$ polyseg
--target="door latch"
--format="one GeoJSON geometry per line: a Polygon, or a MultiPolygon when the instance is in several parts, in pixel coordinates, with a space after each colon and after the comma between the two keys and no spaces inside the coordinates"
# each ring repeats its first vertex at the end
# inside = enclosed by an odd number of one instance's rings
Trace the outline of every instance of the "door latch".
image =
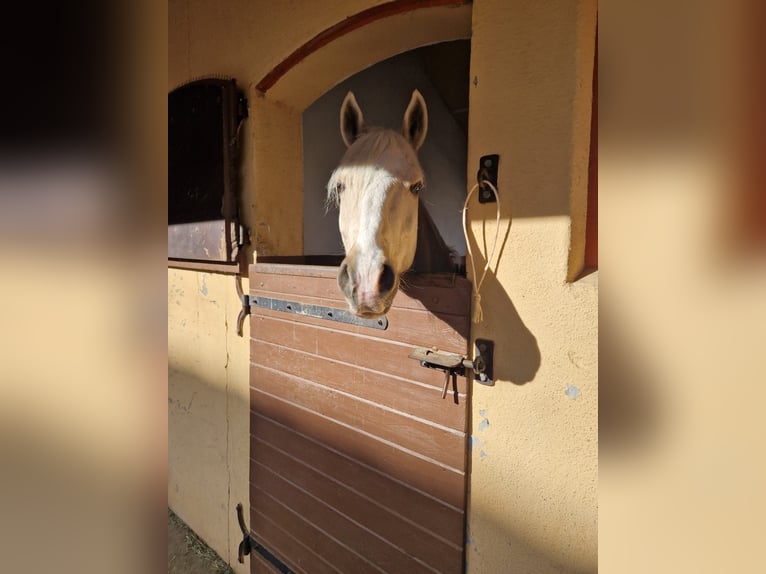
{"type": "Polygon", "coordinates": [[[422,367],[444,371],[445,375],[441,398],[446,398],[448,385],[451,377],[453,382],[454,399],[457,403],[457,375],[464,376],[467,369],[473,370],[475,377],[486,372],[486,362],[484,357],[478,353],[474,360],[468,359],[466,355],[461,355],[449,352],[441,351],[435,348],[415,348],[408,357],[419,361],[422,367]]]}

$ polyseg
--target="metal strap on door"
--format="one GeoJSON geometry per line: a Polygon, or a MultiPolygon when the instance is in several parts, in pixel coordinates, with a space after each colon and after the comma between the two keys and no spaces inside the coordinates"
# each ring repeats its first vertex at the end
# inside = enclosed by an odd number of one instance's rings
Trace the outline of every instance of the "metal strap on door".
{"type": "Polygon", "coordinates": [[[335,308],[258,296],[249,296],[249,305],[266,309],[333,321],[384,330],[388,328],[388,318],[384,317],[369,319],[359,317],[345,309],[335,308]]]}
{"type": "Polygon", "coordinates": [[[245,316],[251,314],[251,307],[256,307],[303,316],[333,321],[381,330],[387,330],[389,320],[385,317],[366,319],[357,316],[345,309],[301,303],[301,302],[249,295],[243,293],[239,276],[236,280],[237,293],[243,305],[237,320],[237,334],[242,337],[242,328],[245,316]]]}

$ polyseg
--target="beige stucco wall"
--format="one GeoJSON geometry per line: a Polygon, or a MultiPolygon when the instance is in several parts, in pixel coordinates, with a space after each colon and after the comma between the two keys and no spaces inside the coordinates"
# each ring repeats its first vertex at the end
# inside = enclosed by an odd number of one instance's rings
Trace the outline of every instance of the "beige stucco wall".
{"type": "Polygon", "coordinates": [[[169,269],[168,274],[168,500],[170,507],[239,572],[249,572],[249,566],[237,564],[237,550],[241,535],[235,516],[236,503],[241,502],[249,508],[249,400],[248,381],[249,349],[248,345],[249,325],[245,323],[243,339],[236,335],[236,318],[240,306],[232,276],[169,269]]]}
{"type": "MultiPolygon", "coordinates": [[[[499,152],[503,223],[499,258],[481,291],[486,320],[472,334],[496,341],[496,386],[474,388],[467,558],[469,573],[595,571],[597,544],[597,284],[594,278],[567,283],[579,272],[582,250],[581,229],[586,189],[591,70],[595,29],[595,2],[477,1],[463,8],[434,8],[392,18],[338,40],[297,66],[264,97],[255,93],[254,84],[298,46],[331,25],[378,2],[365,1],[272,3],[237,0],[215,3],[170,1],[168,90],[192,78],[210,74],[234,76],[246,90],[251,108],[243,139],[242,214],[260,253],[300,254],[302,224],[300,113],[313,99],[349,75],[388,56],[425,43],[472,36],[472,49],[468,172],[471,181],[480,155],[499,152]]],[[[232,277],[170,269],[168,276],[170,506],[235,567],[239,535],[233,508],[239,500],[248,505],[247,341],[234,333],[238,305],[232,277]]],[[[472,235],[491,238],[492,223],[482,230],[483,218],[494,218],[493,205],[470,211],[472,235]]]]}
{"type": "MultiPolygon", "coordinates": [[[[594,277],[568,284],[573,207],[582,209],[586,193],[591,79],[595,30],[595,2],[514,2],[482,0],[474,2],[472,44],[468,166],[470,179],[482,154],[500,153],[499,183],[502,205],[501,237],[511,224],[499,259],[482,290],[485,321],[473,329],[472,336],[494,339],[497,383],[494,387],[474,386],[470,490],[468,572],[595,572],[597,567],[597,398],[597,287],[594,277]]],[[[482,219],[494,219],[494,205],[473,209],[472,230],[481,247],[493,237],[494,221],[483,231],[482,219]]]]}

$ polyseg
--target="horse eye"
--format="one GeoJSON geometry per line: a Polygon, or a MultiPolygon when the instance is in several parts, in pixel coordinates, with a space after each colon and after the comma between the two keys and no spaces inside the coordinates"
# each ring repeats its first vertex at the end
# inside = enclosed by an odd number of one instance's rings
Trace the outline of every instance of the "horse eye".
{"type": "Polygon", "coordinates": [[[413,194],[417,194],[421,192],[424,186],[422,182],[418,182],[410,186],[410,190],[413,194]]]}
{"type": "Polygon", "coordinates": [[[338,194],[342,193],[345,189],[345,184],[338,182],[335,186],[335,190],[336,194],[338,194]]]}

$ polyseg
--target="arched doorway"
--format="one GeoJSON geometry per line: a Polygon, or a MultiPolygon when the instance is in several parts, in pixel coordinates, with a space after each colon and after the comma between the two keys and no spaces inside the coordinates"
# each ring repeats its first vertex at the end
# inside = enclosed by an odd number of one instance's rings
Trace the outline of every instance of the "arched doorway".
{"type": "Polygon", "coordinates": [[[251,204],[242,207],[255,250],[260,256],[303,255],[303,218],[295,215],[302,213],[304,200],[302,130],[303,113],[314,102],[349,77],[391,57],[425,46],[471,38],[471,4],[453,0],[436,0],[432,2],[404,1],[385,4],[393,14],[376,13],[374,8],[360,14],[373,12],[377,19],[351,17],[329,28],[333,37],[326,43],[311,41],[298,47],[251,88],[249,125],[251,146],[245,153],[243,171],[253,191],[251,204]]]}
{"type": "MultiPolygon", "coordinates": [[[[338,113],[342,101],[348,91],[353,91],[369,124],[399,129],[403,113],[414,89],[418,89],[428,105],[429,127],[425,143],[417,154],[425,173],[427,185],[420,195],[421,207],[428,215],[445,246],[452,250],[457,268],[462,268],[465,246],[461,223],[461,209],[465,201],[470,47],[470,40],[457,40],[408,51],[378,63],[346,79],[321,96],[303,112],[302,129],[303,163],[303,253],[307,255],[335,255],[343,253],[337,222],[337,210],[326,210],[326,182],[346,149],[338,130],[338,113]]],[[[430,271],[451,271],[453,268],[435,269],[430,271]]]]}

